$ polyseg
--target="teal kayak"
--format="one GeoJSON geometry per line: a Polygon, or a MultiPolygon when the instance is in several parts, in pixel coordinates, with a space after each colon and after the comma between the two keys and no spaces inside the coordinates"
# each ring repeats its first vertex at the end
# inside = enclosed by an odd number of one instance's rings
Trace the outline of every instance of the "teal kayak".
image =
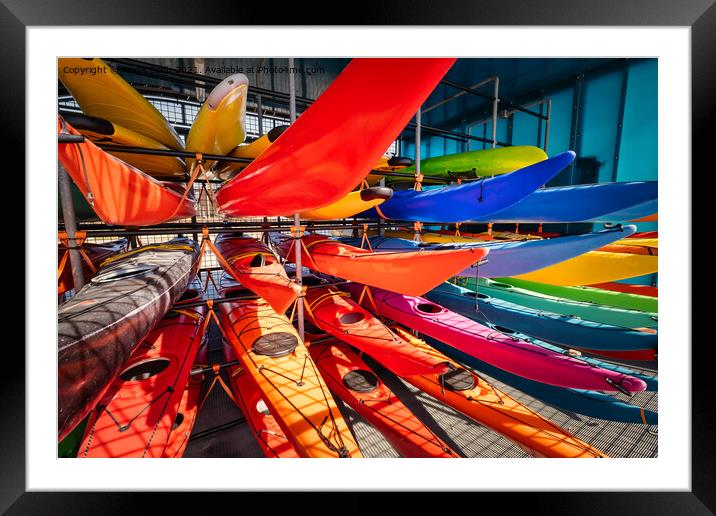
{"type": "Polygon", "coordinates": [[[630,310],[604,305],[567,299],[540,293],[515,286],[505,282],[495,281],[488,278],[479,278],[478,289],[476,289],[475,278],[459,278],[458,283],[472,290],[478,290],[492,297],[534,309],[558,314],[566,315],[600,323],[628,328],[656,328],[658,324],[658,314],[635,310],[630,310]]]}

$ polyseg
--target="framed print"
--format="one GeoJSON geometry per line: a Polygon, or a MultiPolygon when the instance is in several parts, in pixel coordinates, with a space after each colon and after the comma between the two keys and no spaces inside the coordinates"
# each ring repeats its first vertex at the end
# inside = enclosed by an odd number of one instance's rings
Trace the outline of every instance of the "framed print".
{"type": "Polygon", "coordinates": [[[369,509],[372,491],[404,491],[410,505],[434,492],[511,491],[509,503],[561,514],[619,512],[711,514],[716,508],[706,347],[692,337],[691,170],[708,151],[716,10],[709,1],[655,7],[653,3],[520,2],[441,8],[393,3],[340,24],[289,26],[286,21],[316,24],[303,12],[267,13],[237,6],[176,4],[117,9],[98,5],[32,5],[6,1],[1,9],[5,45],[6,139],[12,171],[25,170],[25,347],[9,346],[7,379],[0,395],[4,407],[2,509],[11,514],[127,511],[139,491],[157,491],[158,500],[201,508],[203,491],[241,491],[258,503],[274,491],[294,492],[275,501],[289,509],[331,490],[354,510],[369,509]],[[309,457],[360,458],[354,461],[313,460],[309,457]]]}

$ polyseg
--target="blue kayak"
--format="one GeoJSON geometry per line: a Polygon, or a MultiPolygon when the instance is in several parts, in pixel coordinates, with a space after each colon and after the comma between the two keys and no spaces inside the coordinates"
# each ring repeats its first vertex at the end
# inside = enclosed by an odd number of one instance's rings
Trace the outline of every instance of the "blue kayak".
{"type": "MultiPolygon", "coordinates": [[[[490,250],[485,262],[476,267],[472,266],[461,272],[458,276],[475,277],[477,272],[479,276],[491,278],[515,276],[535,271],[575,257],[632,235],[637,230],[635,225],[620,227],[587,234],[562,236],[556,238],[515,241],[499,241],[437,244],[390,237],[369,237],[372,249],[386,251],[390,250],[405,251],[413,251],[417,249],[442,249],[456,247],[475,247],[486,248],[490,250]]],[[[360,239],[341,239],[347,243],[360,247],[360,239]]]]}
{"type": "Polygon", "coordinates": [[[488,216],[469,219],[474,222],[519,223],[619,222],[633,220],[657,213],[658,182],[653,181],[640,182],[605,183],[546,188],[537,190],[522,200],[501,211],[492,213],[488,216]]]}
{"type": "Polygon", "coordinates": [[[507,174],[472,182],[421,191],[409,190],[395,191],[393,197],[375,208],[360,213],[357,217],[367,217],[415,221],[452,223],[486,218],[524,199],[570,164],[575,159],[575,152],[568,151],[537,163],[507,174]]]}
{"type": "Polygon", "coordinates": [[[505,301],[446,282],[429,292],[423,297],[476,321],[491,324],[523,333],[538,339],[565,347],[595,350],[622,351],[657,350],[658,334],[631,330],[627,328],[619,327],[533,309],[505,301]]]}
{"type": "Polygon", "coordinates": [[[658,425],[658,413],[633,405],[627,404],[614,397],[595,391],[557,387],[527,379],[490,365],[476,358],[432,338],[423,335],[424,340],[450,358],[486,374],[503,383],[511,386],[529,395],[557,408],[581,414],[590,417],[625,423],[658,425]]]}

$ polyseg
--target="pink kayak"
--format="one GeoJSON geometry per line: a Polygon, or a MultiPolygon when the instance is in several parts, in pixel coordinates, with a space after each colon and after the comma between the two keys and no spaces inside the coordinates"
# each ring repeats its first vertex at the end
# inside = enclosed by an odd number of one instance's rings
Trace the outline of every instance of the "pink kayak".
{"type": "MultiPolygon", "coordinates": [[[[373,287],[371,290],[380,314],[434,338],[476,358],[509,372],[535,381],[562,387],[591,390],[616,390],[632,392],[645,391],[646,383],[637,378],[594,366],[582,360],[554,352],[523,340],[508,336],[420,297],[398,294],[373,287]]],[[[359,295],[363,286],[354,282],[340,287],[355,295],[359,295]]]]}

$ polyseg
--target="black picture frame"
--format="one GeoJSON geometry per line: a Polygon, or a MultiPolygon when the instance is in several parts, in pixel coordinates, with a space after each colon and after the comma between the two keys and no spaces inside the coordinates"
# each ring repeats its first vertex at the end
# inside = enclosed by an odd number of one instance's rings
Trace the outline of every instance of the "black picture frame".
{"type": "MultiPolygon", "coordinates": [[[[426,2],[427,1],[361,2],[350,18],[342,17],[339,22],[324,20],[327,24],[414,25],[618,25],[690,26],[692,31],[692,154],[694,167],[706,163],[714,111],[716,28],[716,8],[711,0],[668,2],[661,0],[544,0],[537,2],[502,0],[426,2]]],[[[215,24],[259,25],[292,23],[319,24],[325,9],[317,4],[245,5],[221,0],[203,0],[200,7],[185,0],[102,2],[95,0],[77,0],[70,2],[3,0],[0,4],[0,33],[4,74],[0,82],[6,101],[3,106],[3,141],[16,183],[25,165],[25,31],[28,26],[67,25],[208,25],[215,24]]],[[[692,341],[692,490],[688,492],[628,492],[472,494],[471,505],[494,501],[498,507],[529,511],[533,514],[713,514],[716,509],[716,447],[714,439],[709,363],[704,353],[713,343],[692,341]]],[[[12,514],[106,514],[150,512],[146,496],[132,493],[53,493],[25,492],[25,351],[18,338],[6,338],[3,356],[6,371],[0,391],[1,424],[0,429],[0,511],[12,514]]],[[[206,493],[162,493],[157,496],[165,514],[172,502],[184,512],[207,509],[209,502],[218,511],[226,502],[238,510],[236,495],[224,493],[219,500],[208,501],[206,493]]],[[[269,496],[272,510],[310,507],[318,501],[317,494],[293,493],[285,497],[269,496]]],[[[364,512],[379,503],[365,493],[352,492],[335,497],[345,512],[364,512]]],[[[401,501],[401,513],[413,507],[424,508],[432,493],[412,493],[401,501]]],[[[259,498],[241,493],[241,505],[247,509],[266,502],[266,495],[259,498]]],[[[17,248],[17,226],[7,227],[17,248]]],[[[437,503],[449,505],[445,495],[437,495],[437,503]]],[[[32,313],[25,313],[25,324],[32,324],[32,313]]],[[[16,287],[15,292],[25,292],[24,288],[16,287]]]]}

